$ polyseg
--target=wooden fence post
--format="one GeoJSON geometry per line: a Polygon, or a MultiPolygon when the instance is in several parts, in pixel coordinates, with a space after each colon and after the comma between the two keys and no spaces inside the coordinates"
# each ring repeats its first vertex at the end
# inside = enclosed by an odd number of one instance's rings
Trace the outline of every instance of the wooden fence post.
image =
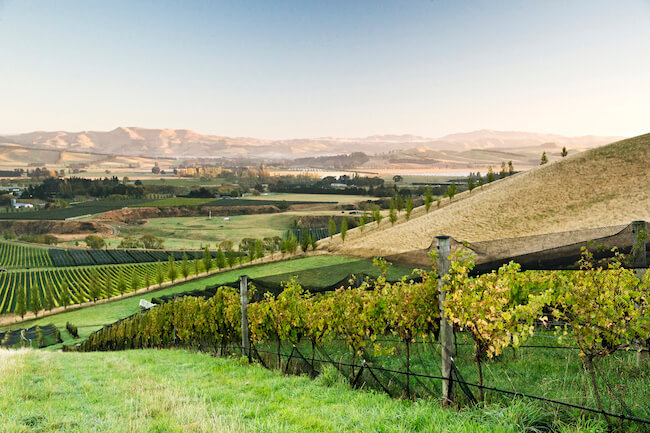
{"type": "Polygon", "coordinates": [[[240,278],[240,291],[241,313],[241,327],[242,347],[244,355],[248,357],[249,361],[251,360],[250,341],[249,334],[249,330],[247,313],[248,297],[248,276],[242,275],[240,278]]]}
{"type": "Polygon", "coordinates": [[[454,336],[452,326],[447,320],[444,311],[444,306],[446,295],[445,283],[442,278],[449,272],[450,266],[449,256],[450,254],[450,238],[447,236],[437,236],[437,250],[438,256],[437,261],[437,265],[439,297],[440,323],[440,334],[442,361],[442,376],[445,378],[442,382],[442,388],[443,404],[449,405],[454,403],[454,393],[452,373],[452,362],[455,355],[454,346],[454,336]]]}
{"type": "MultiPolygon", "coordinates": [[[[646,221],[632,221],[632,231],[634,239],[634,242],[631,254],[632,254],[632,263],[636,275],[640,280],[647,271],[647,260],[646,245],[648,232],[645,229],[646,221]]],[[[648,362],[650,355],[650,341],[645,341],[640,343],[637,352],[637,365],[641,366],[648,362]]]]}

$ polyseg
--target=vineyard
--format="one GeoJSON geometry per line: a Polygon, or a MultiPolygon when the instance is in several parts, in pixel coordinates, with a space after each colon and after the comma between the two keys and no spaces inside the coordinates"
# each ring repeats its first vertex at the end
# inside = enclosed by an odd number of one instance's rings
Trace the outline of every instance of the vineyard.
{"type": "Polygon", "coordinates": [[[16,210],[9,212],[4,212],[0,211],[0,219],[37,220],[62,220],[100,213],[122,208],[131,205],[136,205],[145,201],[144,199],[132,199],[130,200],[93,200],[71,205],[65,208],[49,209],[36,209],[16,210]]]}
{"type": "MultiPolygon", "coordinates": [[[[19,270],[0,273],[0,314],[16,312],[19,301],[19,292],[24,291],[24,306],[29,309],[32,304],[32,297],[35,293],[40,299],[40,305],[45,308],[49,290],[52,294],[53,307],[63,306],[67,297],[67,305],[85,302],[97,298],[107,298],[171,280],[173,275],[173,279],[182,279],[183,263],[176,262],[172,265],[168,260],[164,262],[103,266],[82,266],[27,270],[19,270]],[[174,266],[174,272],[170,273],[170,266],[174,266]]],[[[188,261],[188,275],[194,275],[199,264],[199,271],[204,270],[200,261],[188,261]]]]}
{"type": "MultiPolygon", "coordinates": [[[[14,242],[0,241],[0,268],[28,268],[59,267],[101,265],[120,264],[147,263],[166,260],[171,255],[180,261],[185,253],[191,260],[203,258],[204,251],[181,251],[109,249],[75,249],[47,248],[14,242]]],[[[212,252],[212,258],[216,257],[217,252],[212,252]]]]}
{"type": "Polygon", "coordinates": [[[60,331],[52,324],[42,326],[35,326],[25,329],[2,332],[0,330],[0,347],[5,348],[27,347],[40,348],[61,342],[60,331]]]}
{"type": "Polygon", "coordinates": [[[17,243],[0,241],[0,267],[17,267],[21,268],[38,267],[45,267],[52,266],[52,261],[48,249],[17,243]]]}
{"type": "MultiPolygon", "coordinates": [[[[580,272],[521,272],[516,264],[509,264],[492,273],[476,277],[469,276],[473,265],[470,258],[457,256],[441,279],[433,272],[422,274],[421,281],[405,279],[392,283],[384,277],[314,296],[292,279],[277,297],[269,294],[248,305],[248,330],[252,344],[249,355],[264,365],[298,373],[316,375],[332,365],[354,386],[375,388],[396,396],[440,398],[440,384],[449,381],[456,387],[456,404],[506,404],[515,396],[534,400],[547,415],[544,431],[585,417],[623,431],[643,431],[650,423],[650,378],[646,358],[642,357],[650,337],[649,273],[639,281],[632,270],[623,269],[616,260],[606,268],[592,266],[587,253],[580,272]],[[438,281],[446,287],[447,299],[443,302],[444,316],[457,335],[449,378],[441,371],[440,362],[446,349],[441,344],[441,315],[438,306],[438,281]]],[[[240,294],[233,287],[219,287],[205,299],[198,297],[177,298],[141,315],[132,316],[92,334],[81,346],[82,350],[120,350],[134,348],[181,346],[224,354],[247,352],[241,345],[240,294]]],[[[385,270],[387,265],[379,259],[378,264],[385,270]]]]}

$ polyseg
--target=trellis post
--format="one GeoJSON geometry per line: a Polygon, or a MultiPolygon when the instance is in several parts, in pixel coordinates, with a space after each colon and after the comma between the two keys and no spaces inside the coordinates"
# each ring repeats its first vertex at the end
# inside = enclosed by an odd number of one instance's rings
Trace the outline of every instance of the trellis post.
{"type": "Polygon", "coordinates": [[[242,347],[244,355],[248,357],[249,361],[251,360],[250,341],[249,334],[249,330],[247,313],[248,297],[248,276],[244,275],[240,275],[240,291],[241,313],[241,327],[242,347]]]}
{"type": "MultiPolygon", "coordinates": [[[[636,275],[640,280],[647,271],[647,255],[646,251],[647,233],[645,229],[646,224],[645,221],[632,221],[632,230],[634,241],[631,253],[632,259],[632,264],[636,275]]],[[[646,341],[640,343],[637,352],[637,365],[640,366],[648,362],[650,354],[650,341],[646,341]]]]}
{"type": "Polygon", "coordinates": [[[440,336],[442,360],[442,365],[441,369],[443,378],[442,383],[442,388],[443,404],[449,405],[454,403],[454,393],[452,373],[452,365],[455,354],[454,349],[454,337],[452,328],[446,317],[444,310],[444,306],[446,295],[445,282],[443,278],[449,271],[450,267],[450,262],[449,258],[450,252],[450,240],[449,236],[437,236],[437,251],[438,255],[437,260],[438,285],[440,320],[440,336]]]}

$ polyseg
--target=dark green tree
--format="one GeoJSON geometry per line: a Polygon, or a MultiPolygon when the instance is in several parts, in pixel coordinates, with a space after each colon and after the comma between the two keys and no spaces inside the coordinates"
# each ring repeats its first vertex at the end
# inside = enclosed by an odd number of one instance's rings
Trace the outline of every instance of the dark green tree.
{"type": "Polygon", "coordinates": [[[184,252],[182,257],[181,268],[181,273],[183,276],[186,281],[190,273],[190,267],[187,254],[184,252]]]}
{"type": "Polygon", "coordinates": [[[42,309],[41,294],[36,286],[31,286],[30,291],[30,310],[34,313],[37,318],[38,312],[42,309]]]}
{"type": "Polygon", "coordinates": [[[130,288],[131,292],[135,292],[138,289],[139,285],[139,278],[136,271],[134,270],[133,269],[130,281],[130,288]]]}
{"type": "Polygon", "coordinates": [[[44,288],[45,292],[45,300],[46,308],[49,312],[50,311],[55,307],[55,303],[53,291],[51,284],[47,281],[44,288]]]}
{"type": "Polygon", "coordinates": [[[121,295],[122,294],[126,293],[127,289],[127,285],[123,271],[120,271],[118,275],[117,286],[118,291],[121,295]]]}
{"type": "Polygon", "coordinates": [[[546,153],[547,152],[543,152],[540,163],[540,165],[544,165],[548,163],[548,159],[546,153]]]}
{"type": "Polygon", "coordinates": [[[159,260],[158,262],[157,269],[156,280],[159,286],[161,286],[165,279],[164,265],[159,260]]]}
{"type": "Polygon", "coordinates": [[[170,254],[168,261],[168,276],[172,283],[173,284],[178,275],[178,271],[176,267],[174,257],[170,254]]]}
{"type": "Polygon", "coordinates": [[[68,305],[70,305],[71,301],[71,298],[70,287],[67,281],[65,281],[61,289],[59,299],[60,303],[66,310],[68,305]]]}
{"type": "Polygon", "coordinates": [[[101,286],[99,281],[99,277],[96,271],[92,271],[90,277],[89,286],[89,290],[91,298],[96,302],[99,297],[100,299],[101,293],[101,286]]]}
{"type": "Polygon", "coordinates": [[[454,196],[457,194],[457,188],[455,183],[451,183],[448,187],[447,193],[446,194],[450,199],[450,201],[452,201],[454,196]]]}
{"type": "Polygon", "coordinates": [[[17,294],[15,312],[18,316],[19,315],[22,320],[27,312],[26,295],[26,290],[24,286],[17,287],[17,294]]]}
{"type": "Polygon", "coordinates": [[[303,252],[307,252],[308,247],[309,249],[310,241],[310,236],[308,232],[302,234],[301,243],[301,248],[303,252]]]}
{"type": "Polygon", "coordinates": [[[467,183],[468,189],[471,195],[472,190],[476,187],[474,176],[471,172],[470,175],[468,177],[467,183]]]}
{"type": "Polygon", "coordinates": [[[414,205],[413,200],[411,195],[407,196],[405,208],[406,214],[406,219],[409,220],[411,216],[411,214],[414,208],[414,205]]]}
{"type": "Polygon", "coordinates": [[[206,246],[203,252],[203,258],[202,256],[203,266],[207,274],[210,271],[213,265],[213,261],[212,258],[211,253],[209,250],[208,246],[206,246]]]}
{"type": "Polygon", "coordinates": [[[226,262],[226,257],[224,253],[221,248],[218,248],[215,260],[218,268],[220,270],[226,267],[227,261],[226,262]]]}
{"type": "Polygon", "coordinates": [[[486,180],[487,180],[487,183],[490,183],[494,181],[495,180],[495,176],[492,168],[491,165],[488,169],[486,180]]]}
{"type": "Polygon", "coordinates": [[[235,265],[237,258],[235,253],[233,249],[231,248],[230,248],[226,250],[226,256],[227,262],[230,268],[231,268],[235,265]]]}
{"type": "Polygon", "coordinates": [[[567,151],[566,147],[563,147],[561,152],[561,156],[564,157],[566,157],[568,155],[568,151],[567,151]]]}

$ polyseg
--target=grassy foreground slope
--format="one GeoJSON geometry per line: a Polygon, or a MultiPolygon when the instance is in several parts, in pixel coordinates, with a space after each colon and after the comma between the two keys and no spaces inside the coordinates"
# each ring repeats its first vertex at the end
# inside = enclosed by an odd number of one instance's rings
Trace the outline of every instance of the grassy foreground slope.
{"type": "MultiPolygon", "coordinates": [[[[171,350],[155,350],[91,353],[56,353],[27,350],[14,351],[0,350],[0,432],[62,431],[71,432],[275,432],[514,432],[523,431],[533,419],[525,414],[532,408],[517,406],[482,412],[471,410],[460,412],[442,409],[437,402],[391,400],[387,395],[351,390],[327,374],[314,381],[305,377],[287,376],[252,365],[242,365],[232,359],[217,359],[205,354],[171,350]]],[[[599,431],[579,429],[566,431],[599,431]]]]}
{"type": "Polygon", "coordinates": [[[650,133],[574,155],[557,162],[542,166],[501,180],[456,199],[450,204],[439,209],[434,205],[430,213],[386,229],[368,230],[363,234],[351,232],[344,245],[335,239],[331,246],[344,253],[366,256],[394,254],[428,247],[436,235],[449,235],[460,241],[472,242],[623,224],[639,219],[650,220],[650,172],[650,133]]]}

